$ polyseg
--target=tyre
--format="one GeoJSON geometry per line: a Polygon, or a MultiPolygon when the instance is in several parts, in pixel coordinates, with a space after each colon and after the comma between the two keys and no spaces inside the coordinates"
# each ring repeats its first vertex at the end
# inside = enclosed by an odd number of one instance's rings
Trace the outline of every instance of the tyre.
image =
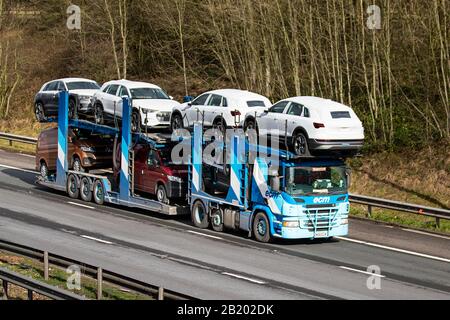
{"type": "Polygon", "coordinates": [[[74,199],[78,199],[80,191],[79,193],[78,183],[77,179],[75,175],[72,174],[68,176],[67,183],[67,192],[70,198],[74,199]]]}
{"type": "Polygon", "coordinates": [[[227,125],[224,121],[220,120],[216,120],[213,125],[213,128],[218,130],[221,134],[222,132],[222,140],[223,142],[226,138],[226,133],[227,125]]]}
{"type": "Polygon", "coordinates": [[[260,242],[267,243],[271,242],[272,238],[270,232],[270,228],[269,221],[267,217],[264,213],[260,212],[256,214],[253,224],[253,233],[256,240],[260,242]]]}
{"type": "Polygon", "coordinates": [[[309,152],[308,142],[305,134],[301,132],[299,132],[294,135],[292,144],[293,146],[293,152],[298,156],[310,156],[310,150],[309,152]]]}
{"type": "Polygon", "coordinates": [[[248,119],[244,125],[244,132],[248,133],[247,132],[247,131],[252,130],[256,130],[254,131],[258,132],[258,129],[256,123],[253,119],[249,119],[249,121],[248,119]]]}
{"type": "Polygon", "coordinates": [[[96,104],[94,109],[94,113],[95,123],[101,125],[105,124],[104,123],[104,112],[103,108],[100,104],[96,104]]]}
{"type": "Polygon", "coordinates": [[[91,202],[92,200],[93,195],[91,189],[91,185],[90,181],[87,177],[83,177],[80,184],[80,195],[82,200],[86,202],[91,202]]]}
{"type": "Polygon", "coordinates": [[[76,101],[74,99],[70,99],[69,102],[69,111],[68,115],[69,119],[76,119],[76,101]]]}
{"type": "Polygon", "coordinates": [[[45,161],[42,161],[40,165],[40,174],[42,178],[46,180],[47,179],[48,179],[49,174],[49,170],[47,164],[46,165],[45,161]]]}
{"type": "Polygon", "coordinates": [[[132,132],[140,132],[141,128],[141,119],[140,115],[138,111],[135,110],[132,112],[131,127],[132,132]]]}
{"type": "Polygon", "coordinates": [[[44,107],[42,103],[41,102],[37,102],[35,106],[35,116],[37,121],[40,122],[40,123],[45,121],[46,119],[44,107]]]}
{"type": "Polygon", "coordinates": [[[192,221],[196,227],[203,229],[207,229],[209,226],[209,218],[208,213],[204,205],[201,201],[196,201],[198,202],[195,202],[192,208],[191,215],[192,221]]]}
{"type": "Polygon", "coordinates": [[[172,132],[173,132],[179,129],[183,129],[183,120],[181,115],[177,113],[173,115],[171,121],[171,128],[172,132]]]}
{"type": "Polygon", "coordinates": [[[223,232],[224,228],[223,219],[223,215],[222,210],[218,209],[215,209],[211,216],[211,224],[214,231],[219,232],[223,232]]]}
{"type": "Polygon", "coordinates": [[[85,170],[82,165],[81,162],[81,160],[77,157],[75,157],[73,161],[73,166],[72,164],[73,171],[78,172],[83,172],[81,173],[85,172],[85,170]]]}
{"type": "Polygon", "coordinates": [[[103,205],[104,204],[105,196],[105,192],[104,187],[102,181],[98,180],[97,179],[94,183],[93,190],[93,198],[95,203],[99,205],[103,205]]]}
{"type": "Polygon", "coordinates": [[[166,189],[163,184],[162,186],[161,184],[157,186],[156,195],[158,202],[165,204],[169,204],[169,200],[167,194],[166,189]]]}

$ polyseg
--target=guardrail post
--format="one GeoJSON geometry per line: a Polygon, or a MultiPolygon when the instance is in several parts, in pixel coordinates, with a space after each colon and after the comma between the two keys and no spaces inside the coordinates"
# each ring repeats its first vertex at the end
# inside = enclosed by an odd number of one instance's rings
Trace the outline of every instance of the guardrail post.
{"type": "Polygon", "coordinates": [[[2,299],[4,300],[8,300],[8,282],[6,280],[2,280],[3,295],[2,299]]]}
{"type": "Polygon", "coordinates": [[[13,145],[13,141],[11,140],[9,140],[9,146],[12,147],[13,145]]]}
{"type": "Polygon", "coordinates": [[[368,218],[371,218],[372,216],[372,206],[370,205],[368,205],[368,218]]]}
{"type": "Polygon", "coordinates": [[[102,268],[98,267],[97,272],[97,300],[101,300],[102,298],[102,277],[103,279],[102,272],[102,268]]]}
{"type": "Polygon", "coordinates": [[[158,292],[158,300],[162,300],[160,301],[164,300],[164,289],[163,287],[159,287],[158,292]]]}
{"type": "Polygon", "coordinates": [[[33,300],[33,291],[32,290],[28,290],[28,300],[31,301],[33,300]]]}
{"type": "Polygon", "coordinates": [[[440,218],[436,218],[436,228],[438,228],[439,230],[440,226],[440,218]]]}
{"type": "Polygon", "coordinates": [[[48,281],[49,279],[49,259],[48,252],[46,251],[44,251],[44,277],[45,281],[48,281]]]}

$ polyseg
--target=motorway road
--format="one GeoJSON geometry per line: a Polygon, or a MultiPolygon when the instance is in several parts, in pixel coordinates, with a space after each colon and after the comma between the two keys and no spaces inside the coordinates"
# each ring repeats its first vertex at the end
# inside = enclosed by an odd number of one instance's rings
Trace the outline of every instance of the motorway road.
{"type": "Polygon", "coordinates": [[[71,200],[63,194],[36,186],[33,164],[33,157],[0,151],[0,239],[6,240],[34,247],[101,267],[105,269],[203,299],[406,299],[450,299],[450,238],[385,226],[365,221],[352,220],[349,239],[337,239],[331,242],[315,241],[280,241],[274,244],[260,244],[247,238],[245,233],[225,234],[195,229],[191,225],[188,218],[169,219],[143,211],[132,211],[113,206],[99,206],[71,200]],[[367,287],[367,268],[374,265],[381,269],[381,288],[372,290],[367,287]]]}

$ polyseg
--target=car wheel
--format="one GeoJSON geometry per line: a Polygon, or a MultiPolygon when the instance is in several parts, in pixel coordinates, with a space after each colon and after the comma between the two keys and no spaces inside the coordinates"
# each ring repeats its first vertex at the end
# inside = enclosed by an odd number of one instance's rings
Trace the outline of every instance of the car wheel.
{"type": "Polygon", "coordinates": [[[296,156],[309,156],[310,154],[307,139],[305,135],[301,131],[294,136],[293,141],[293,150],[296,156]]]}
{"type": "Polygon", "coordinates": [[[49,171],[47,164],[43,161],[42,161],[40,165],[40,174],[43,179],[48,179],[49,171]]]}
{"type": "Polygon", "coordinates": [[[266,243],[271,242],[272,238],[270,234],[270,228],[269,221],[267,217],[264,213],[260,212],[256,214],[256,216],[253,223],[253,233],[256,240],[260,242],[266,243]]]}
{"type": "Polygon", "coordinates": [[[103,184],[101,180],[96,180],[94,183],[93,190],[93,194],[94,202],[99,205],[103,205],[105,198],[105,192],[103,184]]]}
{"type": "Polygon", "coordinates": [[[131,128],[132,132],[139,132],[141,128],[141,118],[139,112],[135,111],[133,111],[132,114],[131,124],[131,128]]]}
{"type": "Polygon", "coordinates": [[[226,130],[227,126],[225,122],[220,120],[218,120],[213,124],[213,128],[217,130],[221,133],[222,133],[222,141],[225,140],[226,136],[226,130]]]}
{"type": "Polygon", "coordinates": [[[168,199],[166,190],[164,186],[160,184],[161,185],[158,185],[156,192],[156,194],[158,202],[165,204],[169,204],[169,199],[168,199]]]}
{"type": "Polygon", "coordinates": [[[69,119],[75,119],[76,117],[76,103],[74,99],[70,99],[69,102],[69,115],[68,113],[69,119]]]}
{"type": "Polygon", "coordinates": [[[180,114],[174,114],[171,121],[171,127],[172,131],[175,131],[179,129],[183,129],[183,120],[180,114]]]}
{"type": "Polygon", "coordinates": [[[104,123],[104,114],[103,107],[99,104],[97,104],[94,109],[94,113],[95,123],[101,125],[105,124],[104,123]]]}
{"type": "Polygon", "coordinates": [[[223,214],[221,210],[219,209],[213,211],[211,218],[211,224],[214,231],[219,232],[223,232],[224,228],[223,219],[223,214]]]}
{"type": "Polygon", "coordinates": [[[73,161],[73,167],[72,165],[73,171],[78,172],[83,172],[81,173],[85,172],[85,170],[82,166],[81,161],[80,159],[76,157],[73,161]]]}
{"type": "Polygon", "coordinates": [[[192,207],[191,216],[192,221],[196,227],[203,229],[207,229],[209,226],[209,218],[208,213],[204,205],[201,201],[196,201],[192,207]]]}
{"type": "Polygon", "coordinates": [[[35,116],[37,121],[40,122],[44,122],[46,120],[44,108],[43,104],[41,102],[37,102],[35,106],[35,116]]]}
{"type": "Polygon", "coordinates": [[[79,190],[77,182],[77,178],[74,176],[76,175],[70,174],[67,180],[67,192],[70,198],[74,199],[78,199],[79,197],[79,190]]]}
{"type": "Polygon", "coordinates": [[[91,185],[90,180],[86,177],[85,177],[81,180],[80,189],[80,195],[82,200],[86,202],[91,202],[93,194],[91,190],[91,185]]]}

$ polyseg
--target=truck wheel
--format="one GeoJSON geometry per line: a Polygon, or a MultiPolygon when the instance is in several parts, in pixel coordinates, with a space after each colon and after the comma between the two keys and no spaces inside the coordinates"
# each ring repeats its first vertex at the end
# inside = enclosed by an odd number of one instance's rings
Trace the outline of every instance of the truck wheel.
{"type": "Polygon", "coordinates": [[[82,200],[86,202],[90,202],[92,201],[92,197],[93,195],[91,189],[91,185],[90,181],[87,177],[83,177],[81,181],[80,188],[80,195],[82,200]]]}
{"type": "Polygon", "coordinates": [[[98,180],[97,180],[94,182],[93,193],[94,202],[99,205],[104,205],[105,193],[104,187],[102,181],[98,180]]]}
{"type": "Polygon", "coordinates": [[[78,199],[79,197],[80,191],[78,187],[77,179],[75,175],[69,175],[67,181],[67,192],[70,198],[74,199],[78,199]]]}
{"type": "Polygon", "coordinates": [[[158,185],[156,192],[156,194],[158,202],[165,204],[169,204],[169,199],[168,199],[166,190],[164,186],[160,184],[161,185],[158,185]]]}
{"type": "Polygon", "coordinates": [[[223,215],[222,210],[218,209],[216,209],[212,214],[211,218],[211,222],[213,230],[217,232],[223,232],[224,228],[223,219],[223,215]]]}
{"type": "Polygon", "coordinates": [[[198,202],[195,202],[192,208],[191,217],[193,222],[196,227],[203,229],[207,229],[209,226],[209,218],[208,213],[204,205],[201,201],[196,201],[198,202]]]}
{"type": "Polygon", "coordinates": [[[260,242],[266,243],[271,242],[272,239],[270,233],[270,228],[269,221],[267,217],[264,213],[260,212],[256,214],[256,216],[253,223],[253,232],[256,240],[260,242]]]}

